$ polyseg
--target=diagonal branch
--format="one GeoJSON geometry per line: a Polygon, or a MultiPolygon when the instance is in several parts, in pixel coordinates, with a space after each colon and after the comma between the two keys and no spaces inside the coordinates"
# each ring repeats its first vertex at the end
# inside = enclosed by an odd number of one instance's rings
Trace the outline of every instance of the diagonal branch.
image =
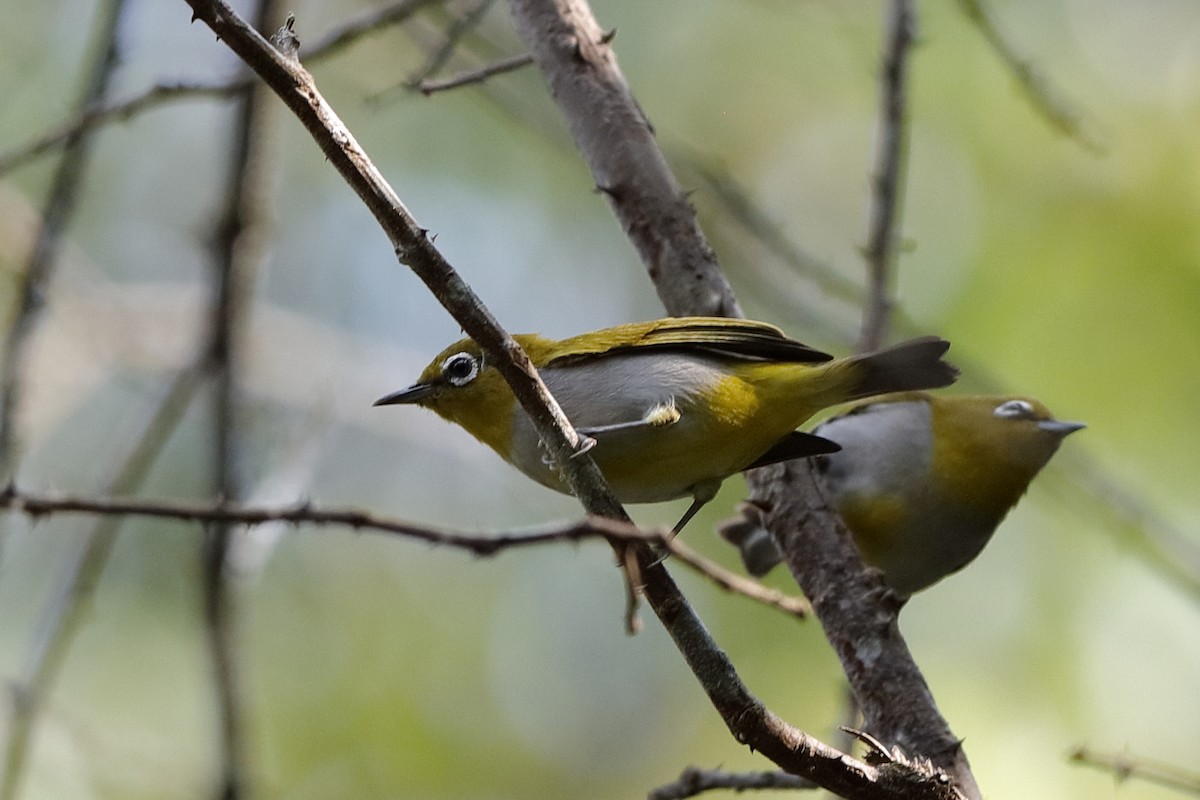
{"type": "MultiPolygon", "coordinates": [[[[196,15],[250,66],[301,120],[329,160],[368,207],[393,244],[398,260],[410,267],[492,361],[532,420],[550,459],[559,468],[572,491],[590,513],[629,521],[622,507],[615,499],[583,443],[541,380],[529,358],[433,245],[425,229],[421,228],[316,87],[312,78],[295,57],[299,42],[289,26],[281,30],[290,45],[287,56],[274,48],[223,1],[188,0],[196,15]]],[[[650,566],[654,557],[647,551],[635,554],[623,548],[618,557],[625,569],[627,585],[627,628],[632,632],[636,626],[636,589],[640,565],[650,566]]]]}
{"type": "MultiPolygon", "coordinates": [[[[626,520],[591,459],[585,454],[578,458],[579,440],[527,358],[435,248],[317,90],[310,75],[294,60],[274,50],[221,0],[188,0],[196,15],[261,76],[309,130],[321,150],[363,200],[393,242],[399,259],[412,268],[496,365],[535,424],[553,460],[560,466],[573,492],[590,512],[626,520]]],[[[756,748],[788,770],[810,778],[847,798],[956,797],[944,774],[935,769],[907,769],[911,781],[900,788],[882,770],[857,761],[783,722],[749,693],[726,655],[720,650],[664,568],[647,546],[618,546],[627,567],[635,564],[644,583],[642,591],[736,738],[756,748]]],[[[708,301],[710,311],[735,310],[731,296],[694,279],[692,290],[671,295],[673,302],[708,301]]],[[[570,32],[564,41],[561,34],[547,56],[588,63],[573,46],[585,42],[598,46],[592,55],[610,54],[605,37],[579,37],[570,32]]],[[[695,264],[684,264],[669,256],[659,262],[703,276],[695,264]]],[[[674,196],[685,205],[687,227],[698,237],[691,209],[676,191],[674,196]]],[[[625,186],[607,186],[609,193],[624,193],[625,186]]],[[[719,276],[708,250],[708,269],[719,276]]],[[[562,25],[551,5],[536,10],[550,10],[562,25]]]]}
{"type": "MultiPolygon", "coordinates": [[[[654,141],[652,130],[621,75],[609,42],[584,0],[510,0],[518,29],[544,73],[582,154],[633,239],[669,313],[739,313],[735,299],[654,141]],[[686,253],[704,261],[682,263],[673,257],[686,253]],[[645,236],[640,224],[654,226],[652,236],[645,236]]],[[[807,464],[795,462],[747,474],[754,497],[769,512],[767,522],[783,550],[805,593],[814,600],[818,616],[865,711],[869,728],[881,740],[934,760],[970,798],[980,796],[961,748],[942,718],[895,624],[896,608],[889,608],[880,594],[878,578],[866,571],[841,521],[818,492],[807,464]],[[912,700],[894,715],[882,702],[898,695],[912,700]],[[881,683],[894,678],[899,680],[886,695],[879,691],[881,683]],[[887,658],[860,658],[865,652],[886,653],[887,658]],[[838,645],[858,642],[862,650],[838,645]],[[902,711],[921,712],[910,717],[902,711]]],[[[713,688],[700,667],[709,654],[676,641],[735,736],[788,771],[811,778],[811,765],[784,744],[793,733],[784,733],[781,722],[754,700],[746,713],[732,715],[727,696],[713,688]]],[[[727,676],[736,695],[752,698],[730,667],[727,676]]],[[[646,590],[654,606],[652,588],[646,590]]]]}
{"type": "Polygon", "coordinates": [[[587,162],[596,186],[604,195],[641,258],[668,313],[678,315],[742,316],[737,301],[696,221],[695,212],[672,173],[656,141],[652,125],[635,100],[618,65],[609,34],[601,29],[586,2],[579,0],[512,0],[511,9],[520,35],[547,79],[551,93],[561,109],[578,150],[587,162]]]}

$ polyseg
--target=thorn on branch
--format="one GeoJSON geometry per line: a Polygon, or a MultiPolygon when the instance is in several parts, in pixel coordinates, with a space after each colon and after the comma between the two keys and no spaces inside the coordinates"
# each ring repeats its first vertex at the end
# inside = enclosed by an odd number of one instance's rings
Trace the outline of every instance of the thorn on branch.
{"type": "Polygon", "coordinates": [[[619,202],[621,198],[621,192],[619,188],[615,186],[607,186],[596,184],[594,188],[596,192],[604,195],[614,201],[619,202]]]}
{"type": "Polygon", "coordinates": [[[300,46],[300,38],[294,29],[295,19],[294,13],[289,13],[283,26],[279,27],[271,38],[271,42],[281,54],[290,59],[297,60],[300,46]]]}

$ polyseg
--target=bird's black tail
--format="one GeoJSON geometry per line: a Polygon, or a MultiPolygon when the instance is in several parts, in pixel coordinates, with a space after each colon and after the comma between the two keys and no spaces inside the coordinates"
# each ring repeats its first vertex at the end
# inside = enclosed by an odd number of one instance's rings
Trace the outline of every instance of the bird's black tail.
{"type": "Polygon", "coordinates": [[[910,340],[885,349],[852,357],[859,377],[848,399],[854,400],[892,392],[913,391],[938,388],[950,385],[957,379],[959,372],[957,368],[942,358],[950,346],[950,342],[935,336],[927,336],[910,340]]]}

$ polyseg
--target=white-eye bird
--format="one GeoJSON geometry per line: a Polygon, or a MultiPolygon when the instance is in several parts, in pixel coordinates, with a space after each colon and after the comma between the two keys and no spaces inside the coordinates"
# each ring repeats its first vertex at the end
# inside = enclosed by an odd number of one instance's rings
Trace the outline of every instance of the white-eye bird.
{"type": "MultiPolygon", "coordinates": [[[[882,393],[946,386],[955,380],[958,370],[941,359],[950,343],[935,337],[919,338],[878,352],[837,359],[786,337],[780,329],[766,323],[724,318],[687,317],[626,324],[555,341],[532,333],[515,337],[578,432],[597,441],[591,454],[621,503],[659,502],[691,495],[694,502],[676,527],[678,531],[704,503],[712,499],[724,478],[750,467],[837,450],[830,441],[795,430],[821,408],[882,393]]],[[[506,382],[473,341],[465,338],[447,347],[427,366],[414,385],[379,399],[375,405],[418,404],[463,427],[531,479],[560,492],[570,493],[566,481],[547,459],[531,420],[517,402],[506,382]]]]}
{"type": "MultiPolygon", "coordinates": [[[[901,596],[910,595],[963,568],[981,552],[999,524],[1069,434],[1086,426],[1081,423],[1056,420],[1043,404],[1031,398],[996,396],[936,396],[921,392],[910,392],[870,400],[817,426],[814,433],[838,443],[841,451],[818,458],[815,469],[823,474],[831,502],[845,521],[866,563],[881,570],[892,589],[901,596]]],[[[754,508],[746,507],[744,519],[722,524],[721,535],[740,548],[748,570],[761,577],[782,559],[773,539],[758,523],[754,508]]]]}

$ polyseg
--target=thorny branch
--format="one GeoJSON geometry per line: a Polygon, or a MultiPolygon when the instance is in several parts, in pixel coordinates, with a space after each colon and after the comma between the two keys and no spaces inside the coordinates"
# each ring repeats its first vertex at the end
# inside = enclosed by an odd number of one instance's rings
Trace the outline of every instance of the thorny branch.
{"type": "Polygon", "coordinates": [[[771,589],[702,557],[666,530],[648,530],[626,523],[595,516],[566,526],[527,532],[469,534],[442,530],[356,510],[320,508],[306,503],[277,507],[247,506],[227,501],[213,503],[121,497],[99,497],[29,493],[11,485],[0,491],[0,507],[38,518],[64,514],[89,514],[108,518],[136,516],[200,523],[204,525],[251,526],[279,523],[319,526],[340,526],[415,539],[433,545],[468,551],[478,556],[493,556],[509,549],[564,542],[572,543],[591,538],[608,538],[652,545],[700,574],[721,589],[741,595],[801,619],[810,611],[805,599],[771,589]]]}
{"type": "MultiPolygon", "coordinates": [[[[327,158],[359,196],[391,240],[398,260],[411,268],[495,365],[532,421],[551,460],[561,472],[569,487],[590,513],[628,521],[628,517],[611,492],[583,442],[541,380],[527,355],[438,251],[353,136],[319,92],[312,77],[298,62],[299,37],[292,32],[291,19],[286,27],[287,53],[278,51],[222,1],[188,0],[197,19],[201,19],[269,85],[306,127],[327,158]]],[[[623,546],[617,556],[624,569],[627,590],[626,629],[636,631],[637,589],[642,571],[654,563],[648,551],[636,553],[623,546]]]]}

